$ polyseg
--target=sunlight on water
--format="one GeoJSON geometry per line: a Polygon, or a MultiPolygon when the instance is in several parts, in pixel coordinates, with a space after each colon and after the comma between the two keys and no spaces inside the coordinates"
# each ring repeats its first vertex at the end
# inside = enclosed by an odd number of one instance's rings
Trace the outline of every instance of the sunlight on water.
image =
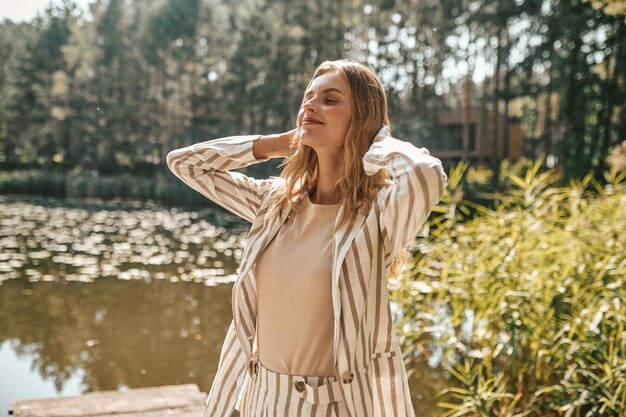
{"type": "MultiPolygon", "coordinates": [[[[81,202],[68,206],[58,206],[60,200],[44,199],[17,200],[2,196],[0,200],[0,283],[6,279],[25,278],[30,282],[45,281],[71,281],[90,282],[101,277],[116,277],[123,280],[138,280],[165,279],[175,282],[182,281],[201,282],[211,286],[235,281],[236,267],[242,255],[242,242],[246,230],[240,227],[239,233],[211,224],[209,212],[179,211],[174,208],[169,210],[152,206],[126,207],[121,203],[81,202]]],[[[234,217],[226,222],[237,223],[234,217]]]]}

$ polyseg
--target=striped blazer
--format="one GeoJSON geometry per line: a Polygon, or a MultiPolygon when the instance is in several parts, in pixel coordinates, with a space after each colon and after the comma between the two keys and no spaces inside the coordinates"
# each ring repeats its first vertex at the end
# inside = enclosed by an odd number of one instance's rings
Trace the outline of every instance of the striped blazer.
{"type": "MultiPolygon", "coordinates": [[[[393,326],[386,279],[393,257],[416,236],[447,187],[447,177],[439,159],[431,155],[426,148],[418,148],[408,142],[388,137],[372,144],[362,159],[366,174],[371,175],[386,167],[393,182],[380,190],[368,213],[358,213],[354,221],[341,227],[335,222],[332,250],[332,302],[334,314],[334,336],[333,343],[335,376],[341,380],[342,394],[352,417],[414,417],[405,364],[393,326]]],[[[272,194],[284,179],[279,177],[256,179],[232,170],[269,160],[254,158],[251,145],[262,135],[237,135],[210,140],[170,151],[166,157],[168,168],[185,183],[214,202],[251,223],[236,280],[232,290],[233,318],[227,330],[221,351],[216,374],[206,401],[203,417],[229,417],[238,404],[243,386],[253,374],[252,350],[255,339],[256,313],[256,282],[253,266],[257,257],[276,234],[292,209],[286,208],[271,218],[266,218],[272,194]]],[[[340,205],[337,221],[345,208],[340,205]]]]}

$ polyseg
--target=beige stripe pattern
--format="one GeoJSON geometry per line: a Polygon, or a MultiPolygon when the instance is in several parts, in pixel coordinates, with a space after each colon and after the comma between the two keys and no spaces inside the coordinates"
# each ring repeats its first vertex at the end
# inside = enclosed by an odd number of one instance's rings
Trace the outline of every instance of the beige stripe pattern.
{"type": "MultiPolygon", "coordinates": [[[[394,329],[387,290],[386,278],[393,257],[416,236],[446,189],[447,178],[440,160],[430,154],[428,150],[394,138],[387,137],[381,141],[373,143],[363,158],[364,170],[369,176],[384,168],[388,170],[393,183],[380,191],[369,213],[358,213],[352,223],[339,227],[337,220],[333,229],[332,287],[334,326],[333,344],[335,376],[341,383],[341,396],[351,417],[398,416],[415,417],[402,353],[394,329]]],[[[232,290],[233,319],[226,333],[215,377],[207,399],[204,416],[230,416],[243,392],[242,388],[252,376],[254,367],[253,348],[256,329],[256,280],[251,265],[275,235],[289,214],[289,208],[270,219],[265,218],[273,190],[285,180],[279,177],[257,179],[232,171],[259,162],[252,154],[252,145],[261,135],[244,135],[214,139],[171,151],[166,158],[169,169],[185,183],[211,200],[252,223],[246,242],[237,279],[232,290]]],[[[345,207],[341,205],[337,217],[338,221],[345,207]]]]}

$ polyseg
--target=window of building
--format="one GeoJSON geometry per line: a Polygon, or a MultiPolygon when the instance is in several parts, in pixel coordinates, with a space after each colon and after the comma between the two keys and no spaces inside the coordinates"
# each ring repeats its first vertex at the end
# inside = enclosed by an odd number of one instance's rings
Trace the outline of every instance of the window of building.
{"type": "MultiPolygon", "coordinates": [[[[463,151],[463,124],[459,123],[454,123],[452,124],[441,125],[436,129],[436,136],[439,140],[433,140],[433,150],[452,151],[463,151]]],[[[476,150],[476,123],[469,123],[468,150],[472,151],[476,150]]]]}

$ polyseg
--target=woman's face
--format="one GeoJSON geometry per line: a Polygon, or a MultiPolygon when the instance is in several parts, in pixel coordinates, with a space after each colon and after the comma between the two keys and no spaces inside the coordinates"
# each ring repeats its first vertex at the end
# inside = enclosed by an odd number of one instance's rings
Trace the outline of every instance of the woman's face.
{"type": "Polygon", "coordinates": [[[304,96],[304,101],[298,113],[297,123],[302,143],[311,147],[318,151],[325,149],[332,150],[340,150],[343,146],[346,134],[350,124],[352,115],[352,106],[349,86],[341,73],[333,71],[317,77],[311,82],[304,96]]]}

